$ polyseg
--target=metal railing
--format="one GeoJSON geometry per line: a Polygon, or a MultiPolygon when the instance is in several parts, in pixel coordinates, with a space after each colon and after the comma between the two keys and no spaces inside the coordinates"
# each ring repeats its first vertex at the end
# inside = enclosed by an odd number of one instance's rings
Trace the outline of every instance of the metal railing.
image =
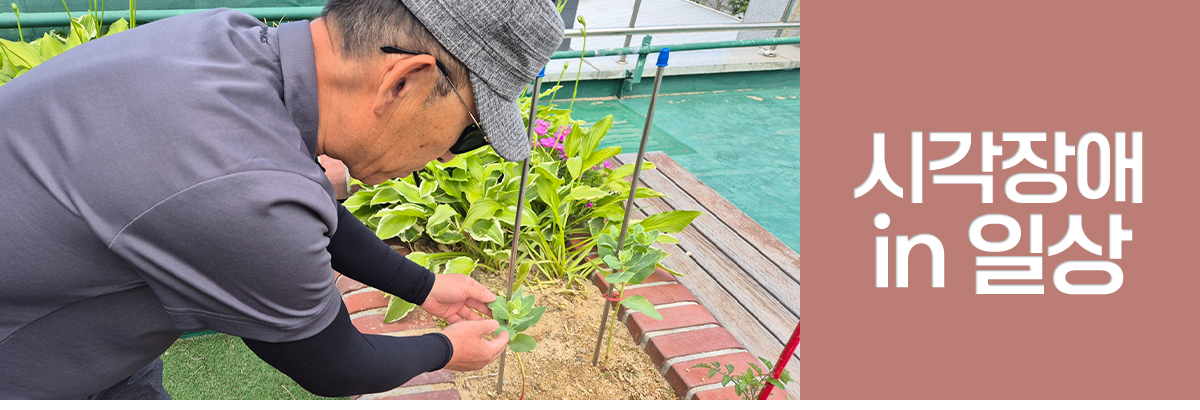
{"type": "MultiPolygon", "coordinates": [[[[801,27],[799,23],[738,23],[734,24],[681,25],[671,26],[650,26],[635,28],[612,28],[590,29],[586,30],[587,36],[607,36],[651,34],[730,31],[781,30],[801,27]]],[[[583,30],[577,29],[571,29],[564,32],[565,37],[572,38],[583,37],[583,30]]],[[[628,47],[628,40],[625,47],[628,47]]]]}
{"type": "MultiPolygon", "coordinates": [[[[261,20],[274,21],[280,21],[312,19],[320,15],[323,7],[317,6],[309,7],[278,7],[240,8],[236,10],[250,14],[261,20]]],[[[22,28],[66,27],[70,25],[69,16],[64,12],[42,12],[38,13],[21,13],[20,24],[22,28]]],[[[138,10],[137,14],[139,23],[154,21],[189,13],[204,11],[209,9],[178,9],[174,10],[138,10]]],[[[107,10],[103,15],[103,24],[110,24],[122,18],[129,20],[130,16],[129,10],[107,10]]],[[[17,29],[17,19],[15,13],[0,13],[0,29],[17,29]]]]}

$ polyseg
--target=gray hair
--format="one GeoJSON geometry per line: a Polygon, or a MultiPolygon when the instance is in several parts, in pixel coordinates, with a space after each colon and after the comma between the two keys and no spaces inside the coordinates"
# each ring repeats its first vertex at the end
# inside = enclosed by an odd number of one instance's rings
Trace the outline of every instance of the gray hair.
{"type": "MultiPolygon", "coordinates": [[[[467,85],[469,81],[467,70],[459,60],[449,53],[400,0],[329,0],[322,11],[321,17],[325,18],[340,33],[342,53],[349,59],[359,60],[369,58],[381,52],[380,47],[386,45],[394,46],[430,54],[446,68],[446,73],[456,85],[467,85]]],[[[452,91],[450,84],[439,77],[435,91],[436,96],[444,96],[452,91]]]]}

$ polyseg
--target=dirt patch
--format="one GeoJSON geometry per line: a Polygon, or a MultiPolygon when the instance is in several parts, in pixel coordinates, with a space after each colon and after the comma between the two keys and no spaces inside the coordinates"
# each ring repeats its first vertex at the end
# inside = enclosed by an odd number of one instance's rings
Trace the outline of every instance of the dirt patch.
{"type": "MultiPolygon", "coordinates": [[[[520,355],[526,378],[525,400],[613,400],[622,399],[645,400],[668,400],[677,398],[664,377],[660,375],[648,355],[633,342],[625,324],[618,323],[609,355],[607,371],[602,371],[604,351],[600,353],[600,363],[593,368],[591,361],[603,305],[599,291],[593,287],[576,287],[564,292],[561,283],[542,288],[534,284],[529,290],[536,295],[538,305],[548,307],[539,323],[525,333],[537,339],[537,349],[520,355]]],[[[507,351],[503,394],[497,397],[496,389],[498,361],[479,371],[456,373],[456,385],[463,399],[518,399],[521,391],[521,376],[513,351],[507,351]]],[[[505,287],[504,279],[498,275],[477,274],[475,278],[498,294],[505,287]]]]}

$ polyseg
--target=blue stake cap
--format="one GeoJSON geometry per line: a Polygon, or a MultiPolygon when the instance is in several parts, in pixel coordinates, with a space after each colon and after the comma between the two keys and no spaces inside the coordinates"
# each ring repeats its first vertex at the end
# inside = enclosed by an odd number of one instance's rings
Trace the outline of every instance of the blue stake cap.
{"type": "Polygon", "coordinates": [[[539,78],[541,78],[545,76],[545,67],[543,67],[540,72],[537,76],[539,78]]]}
{"type": "Polygon", "coordinates": [[[670,49],[668,48],[661,48],[656,65],[659,67],[666,67],[668,64],[669,53],[670,49]]]}

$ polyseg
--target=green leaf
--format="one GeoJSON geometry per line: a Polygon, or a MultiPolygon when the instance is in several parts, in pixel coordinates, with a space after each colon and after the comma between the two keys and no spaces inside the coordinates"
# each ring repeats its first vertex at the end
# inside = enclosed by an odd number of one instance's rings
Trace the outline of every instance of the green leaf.
{"type": "MultiPolygon", "coordinates": [[[[608,177],[609,181],[623,179],[632,175],[636,164],[634,163],[629,163],[616,168],[608,177]]],[[[656,168],[654,163],[644,160],[642,166],[642,171],[652,170],[656,168]]]]}
{"type": "Polygon", "coordinates": [[[399,298],[395,296],[391,296],[389,302],[386,313],[384,317],[384,322],[389,323],[394,322],[403,318],[414,309],[416,305],[399,298]]]}
{"type": "Polygon", "coordinates": [[[477,221],[491,218],[501,209],[505,207],[497,201],[490,199],[482,199],[472,202],[467,212],[467,216],[463,222],[464,225],[471,226],[477,221]]]}
{"type": "Polygon", "coordinates": [[[662,320],[663,317],[645,297],[640,295],[636,295],[625,298],[620,303],[628,308],[642,313],[649,317],[653,318],[657,320],[662,320]]]}
{"type": "Polygon", "coordinates": [[[486,304],[492,312],[492,318],[500,321],[509,319],[507,307],[507,302],[503,295],[497,295],[496,299],[493,302],[486,304]]]}
{"type": "Polygon", "coordinates": [[[392,188],[398,192],[408,203],[420,203],[433,205],[430,202],[430,198],[426,198],[426,196],[421,194],[420,190],[414,185],[407,181],[401,180],[393,184],[392,188]]]}
{"type": "MultiPolygon", "coordinates": [[[[579,155],[580,147],[582,143],[582,135],[581,130],[578,125],[570,124],[571,130],[565,138],[564,141],[564,148],[565,154],[569,157],[576,157],[579,155]]],[[[556,126],[554,130],[558,129],[556,126]]]]}
{"type": "Polygon", "coordinates": [[[616,270],[620,270],[623,265],[621,261],[614,255],[609,255],[602,257],[602,261],[606,264],[609,269],[616,270]]]}
{"type": "Polygon", "coordinates": [[[511,291],[514,292],[521,288],[529,274],[534,263],[530,261],[522,261],[519,265],[517,271],[513,284],[511,291]]]}
{"type": "Polygon", "coordinates": [[[536,341],[531,337],[525,334],[518,334],[509,342],[508,347],[515,352],[527,352],[536,349],[536,341]]]}
{"type": "Polygon", "coordinates": [[[428,269],[432,266],[430,264],[433,255],[431,255],[423,252],[415,251],[410,253],[405,257],[409,260],[428,269]]]}
{"type": "Polygon", "coordinates": [[[600,164],[604,161],[616,155],[621,153],[621,147],[617,146],[613,146],[594,151],[585,158],[582,165],[582,169],[589,169],[600,164]]]}
{"type": "Polygon", "coordinates": [[[39,51],[37,48],[27,43],[20,42],[16,42],[0,39],[0,46],[4,47],[5,51],[5,55],[7,55],[14,67],[18,69],[23,68],[28,69],[38,65],[42,62],[39,51]]]}
{"type": "Polygon", "coordinates": [[[370,205],[370,202],[373,198],[373,194],[365,190],[361,190],[352,195],[343,202],[343,206],[352,212],[356,211],[362,207],[370,205]]]}
{"type": "Polygon", "coordinates": [[[432,180],[423,180],[422,184],[419,188],[418,192],[421,197],[425,198],[429,197],[437,190],[438,186],[436,179],[432,180]]]}
{"type": "Polygon", "coordinates": [[[612,115],[608,115],[595,123],[589,130],[588,134],[584,139],[580,151],[586,154],[595,150],[599,143],[611,128],[613,123],[612,115]]]}
{"type": "Polygon", "coordinates": [[[571,190],[571,191],[562,201],[587,200],[603,197],[608,195],[608,193],[600,189],[592,187],[582,186],[577,186],[571,190]]]}
{"type": "Polygon", "coordinates": [[[510,341],[515,338],[518,333],[505,324],[501,324],[495,332],[493,336],[498,336],[502,332],[507,332],[507,337],[510,341]]]}
{"type": "Polygon", "coordinates": [[[652,230],[656,230],[667,233],[679,233],[685,228],[697,217],[703,213],[698,211],[678,210],[675,210],[651,215],[637,224],[648,231],[652,230]]]}
{"type": "Polygon", "coordinates": [[[469,275],[476,267],[476,261],[468,257],[460,256],[449,261],[441,274],[465,274],[469,275]]]}
{"type": "Polygon", "coordinates": [[[44,61],[63,53],[66,49],[63,43],[55,36],[49,33],[45,33],[42,38],[37,41],[39,52],[39,57],[44,61]]]}
{"type": "Polygon", "coordinates": [[[403,203],[379,211],[376,215],[381,217],[390,215],[399,216],[421,218],[426,217],[428,213],[427,209],[420,205],[403,203]]]}
{"type": "Polygon", "coordinates": [[[370,202],[371,206],[382,204],[399,202],[401,198],[399,191],[391,187],[385,187],[375,192],[375,193],[370,202]]]}
{"type": "Polygon", "coordinates": [[[113,35],[114,34],[125,31],[129,29],[129,24],[123,17],[117,21],[111,24],[105,34],[105,36],[113,35]]]}
{"type": "Polygon", "coordinates": [[[660,233],[657,237],[656,242],[661,243],[674,244],[678,244],[680,243],[678,239],[668,234],[660,233]]]}
{"type": "Polygon", "coordinates": [[[582,162],[582,158],[575,156],[568,159],[566,164],[572,180],[578,179],[581,173],[582,162]]]}
{"type": "Polygon", "coordinates": [[[414,225],[417,221],[417,217],[408,216],[386,215],[380,221],[375,233],[381,239],[387,239],[395,237],[403,231],[408,229],[414,225]]]}
{"type": "Polygon", "coordinates": [[[525,317],[515,320],[510,324],[514,331],[521,332],[536,324],[540,319],[547,308],[543,306],[532,309],[525,317]]]}

